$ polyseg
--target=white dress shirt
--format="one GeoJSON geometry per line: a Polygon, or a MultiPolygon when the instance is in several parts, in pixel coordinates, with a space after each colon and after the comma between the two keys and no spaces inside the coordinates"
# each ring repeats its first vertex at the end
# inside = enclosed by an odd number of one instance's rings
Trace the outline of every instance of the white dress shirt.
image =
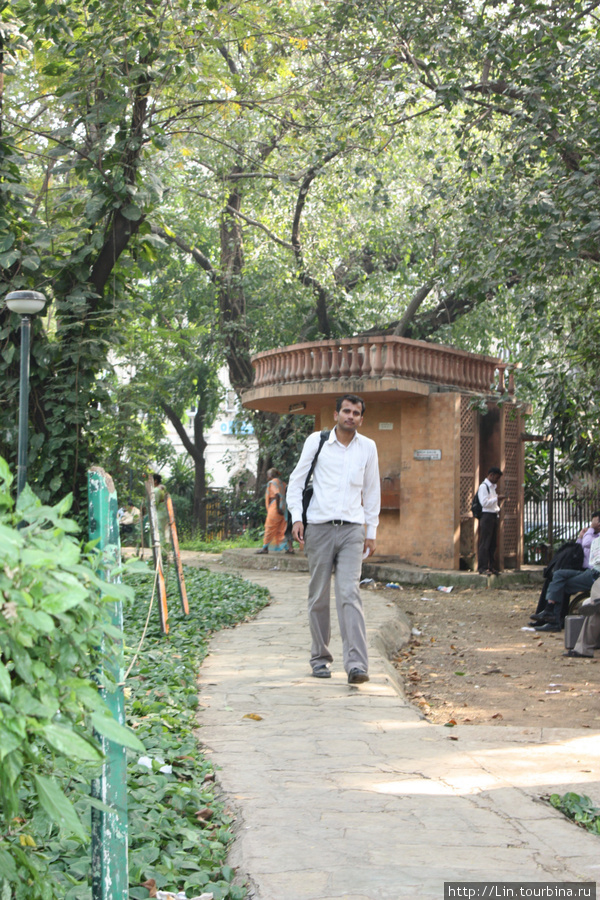
{"type": "Polygon", "coordinates": [[[478,490],[478,496],[484,513],[498,513],[500,509],[499,502],[497,496],[497,486],[486,478],[485,478],[478,490]]]}
{"type": "MultiPolygon", "coordinates": [[[[337,440],[335,427],[321,449],[312,477],[314,493],[307,512],[307,523],[320,524],[335,520],[367,525],[366,538],[375,540],[380,508],[380,486],[377,451],[375,441],[356,433],[347,446],[337,440]]],[[[306,439],[299,461],[290,477],[287,492],[287,502],[293,522],[302,521],[302,495],[306,477],[319,446],[321,432],[315,432],[306,439]]]]}
{"type": "Polygon", "coordinates": [[[593,540],[590,548],[589,563],[590,568],[596,571],[600,571],[600,535],[593,540]]]}

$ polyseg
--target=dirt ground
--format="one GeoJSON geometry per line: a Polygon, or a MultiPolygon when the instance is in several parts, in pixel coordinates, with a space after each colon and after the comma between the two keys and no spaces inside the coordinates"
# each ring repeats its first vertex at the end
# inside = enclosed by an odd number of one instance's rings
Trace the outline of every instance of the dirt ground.
{"type": "Polygon", "coordinates": [[[411,640],[394,662],[404,682],[407,697],[434,723],[520,725],[549,727],[600,728],[600,649],[594,659],[564,658],[564,633],[540,633],[523,629],[529,627],[529,615],[536,607],[540,590],[530,588],[503,590],[454,588],[450,594],[416,586],[398,590],[384,589],[391,603],[396,603],[407,615],[414,631],[411,640]]]}

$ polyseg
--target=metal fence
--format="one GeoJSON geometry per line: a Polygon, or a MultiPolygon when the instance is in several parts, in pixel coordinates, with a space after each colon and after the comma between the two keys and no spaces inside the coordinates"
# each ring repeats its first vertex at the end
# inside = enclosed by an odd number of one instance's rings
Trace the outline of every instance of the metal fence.
{"type": "Polygon", "coordinates": [[[262,525],[264,521],[264,502],[261,497],[257,510],[257,505],[253,498],[245,497],[225,496],[221,493],[207,491],[206,504],[206,540],[223,540],[243,533],[249,529],[262,525]]]}
{"type": "Polygon", "coordinates": [[[552,540],[550,540],[548,524],[548,500],[527,500],[524,505],[524,562],[531,564],[547,564],[555,550],[566,541],[575,540],[582,528],[589,526],[593,512],[600,510],[600,492],[587,492],[582,494],[560,493],[555,495],[553,501],[553,517],[552,540]]]}

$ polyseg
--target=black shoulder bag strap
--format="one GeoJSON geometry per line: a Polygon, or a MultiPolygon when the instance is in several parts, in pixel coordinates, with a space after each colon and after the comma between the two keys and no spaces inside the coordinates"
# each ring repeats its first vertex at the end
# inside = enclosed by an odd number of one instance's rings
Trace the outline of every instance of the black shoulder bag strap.
{"type": "Polygon", "coordinates": [[[330,435],[330,430],[322,430],[320,434],[320,439],[319,446],[312,461],[310,468],[306,477],[302,495],[303,517],[303,523],[306,527],[306,515],[312,494],[312,487],[308,487],[318,459],[318,457],[324,444],[328,439],[330,435]]]}

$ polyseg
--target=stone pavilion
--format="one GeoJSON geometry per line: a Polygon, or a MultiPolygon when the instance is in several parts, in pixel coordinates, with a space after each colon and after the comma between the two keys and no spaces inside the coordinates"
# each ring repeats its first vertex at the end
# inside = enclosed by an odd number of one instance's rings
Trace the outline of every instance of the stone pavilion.
{"type": "Polygon", "coordinates": [[[492,464],[500,466],[504,472],[501,492],[507,495],[501,515],[498,556],[500,568],[520,568],[523,558],[524,417],[528,410],[515,399],[512,368],[501,360],[431,343],[392,336],[359,337],[303,343],[258,353],[252,360],[255,373],[253,387],[243,393],[243,406],[276,413],[314,416],[316,430],[332,427],[336,398],[345,393],[357,393],[367,404],[361,432],[378,443],[382,496],[382,506],[377,543],[377,556],[437,569],[473,568],[478,526],[469,509],[474,492],[492,464]]]}

